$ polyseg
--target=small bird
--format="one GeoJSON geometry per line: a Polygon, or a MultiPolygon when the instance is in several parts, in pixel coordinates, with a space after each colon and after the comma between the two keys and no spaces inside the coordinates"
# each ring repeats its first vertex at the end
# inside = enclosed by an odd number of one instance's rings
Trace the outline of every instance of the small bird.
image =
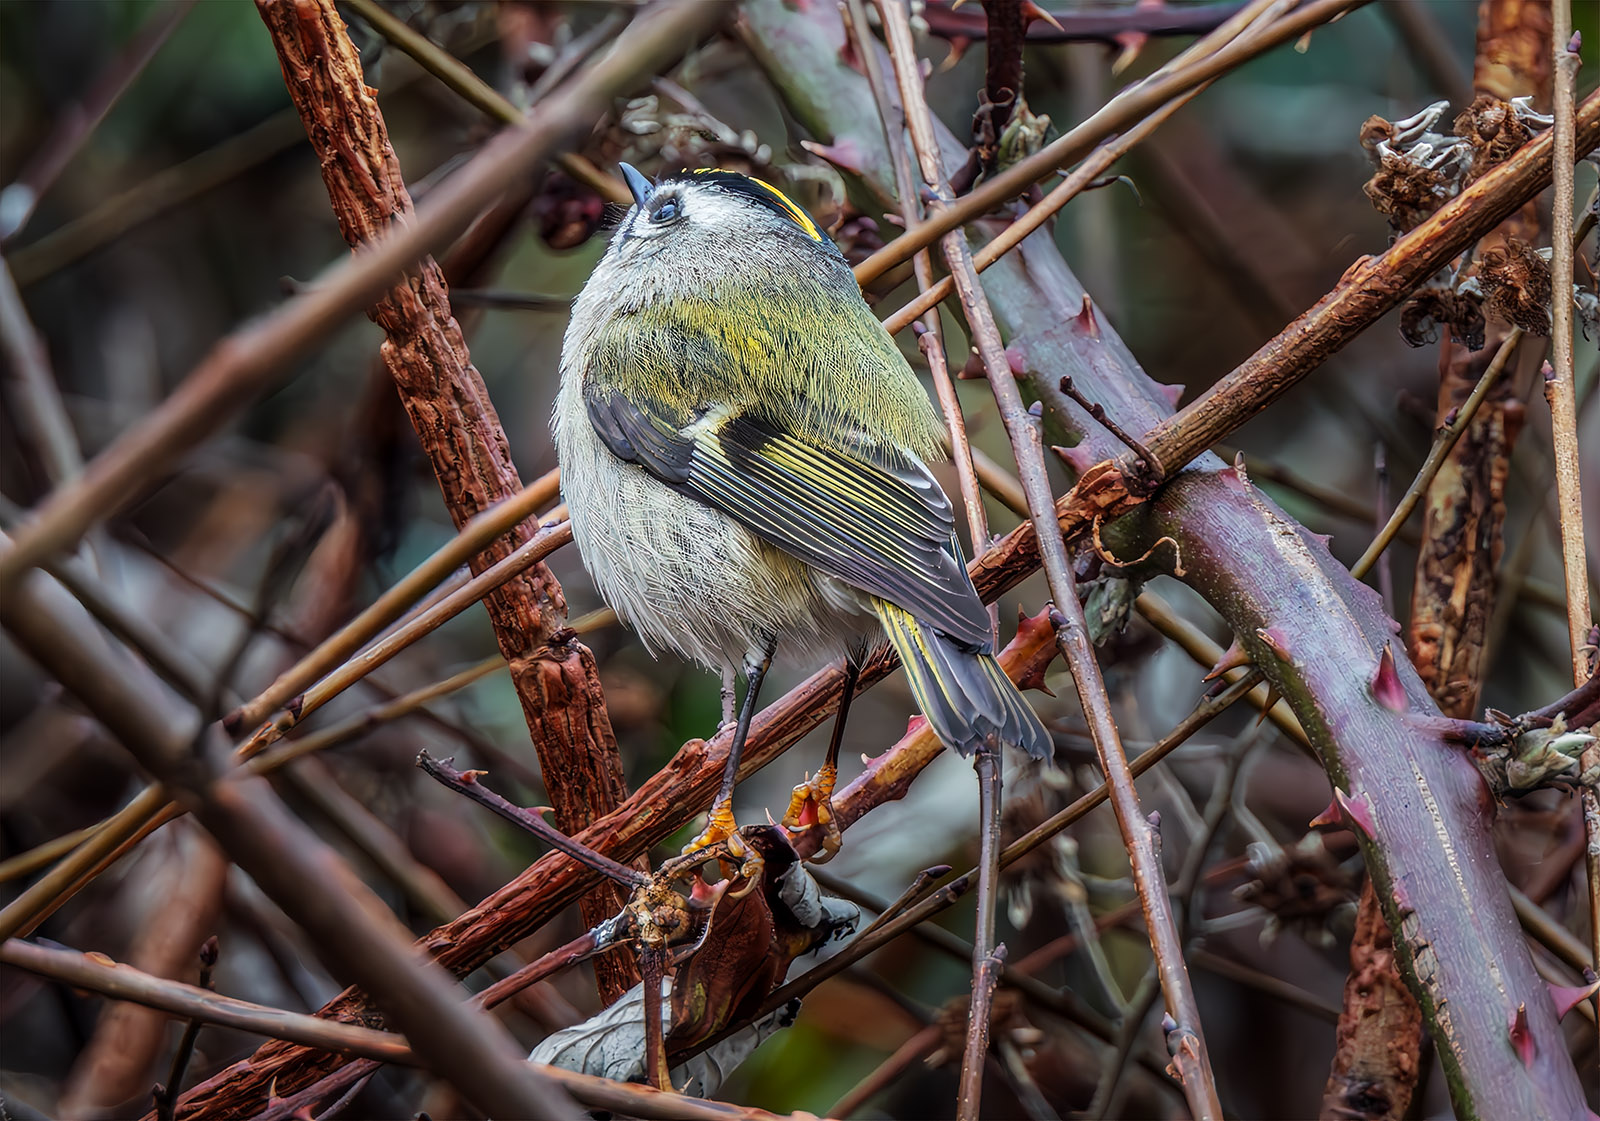
{"type": "Polygon", "coordinates": [[[995,660],[990,620],[966,571],[950,503],[924,461],[943,452],[943,431],[935,411],[905,359],[863,299],[846,259],[810,216],[776,188],[758,179],[716,168],[678,173],[654,184],[625,163],[622,169],[635,200],[575,303],[564,342],[554,422],[564,497],[581,558],[604,598],[653,651],[667,647],[709,668],[743,672],[747,683],[722,781],[705,830],[684,852],[738,839],[731,803],[739,762],[763,678],[776,656],[813,662],[844,657],[847,682],[824,766],[796,789],[784,825],[824,827],[826,857],[839,847],[831,803],[843,726],[861,663],[886,637],[900,656],[918,705],[943,743],[965,756],[981,746],[1008,744],[1042,760],[1054,752],[1049,733],[995,660]]]}

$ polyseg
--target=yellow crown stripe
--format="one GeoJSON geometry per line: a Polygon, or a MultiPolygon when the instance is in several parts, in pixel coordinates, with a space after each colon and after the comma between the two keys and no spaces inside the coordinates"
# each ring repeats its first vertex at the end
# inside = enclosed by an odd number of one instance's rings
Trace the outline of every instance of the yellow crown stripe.
{"type": "Polygon", "coordinates": [[[810,217],[781,191],[770,184],[758,178],[750,177],[752,181],[768,191],[813,240],[818,241],[822,240],[822,235],[810,217]]]}
{"type": "Polygon", "coordinates": [[[822,234],[808,214],[780,190],[762,179],[739,172],[721,168],[712,168],[699,170],[693,174],[737,174],[767,191],[791,218],[815,241],[822,241],[822,234]]]}

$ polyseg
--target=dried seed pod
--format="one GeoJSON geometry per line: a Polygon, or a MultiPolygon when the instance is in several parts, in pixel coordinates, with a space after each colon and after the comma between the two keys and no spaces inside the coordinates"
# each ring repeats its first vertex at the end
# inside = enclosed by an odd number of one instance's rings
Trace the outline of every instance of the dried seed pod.
{"type": "Polygon", "coordinates": [[[1471,148],[1472,158],[1465,182],[1470,183],[1507,158],[1532,136],[1529,126],[1518,113],[1515,105],[1486,94],[1481,94],[1456,119],[1454,126],[1455,135],[1463,139],[1471,148]]]}
{"type": "Polygon", "coordinates": [[[1484,251],[1479,258],[1477,280],[1484,294],[1487,310],[1532,335],[1548,336],[1551,329],[1551,278],[1549,260],[1537,250],[1516,238],[1509,238],[1502,245],[1484,251]]]}

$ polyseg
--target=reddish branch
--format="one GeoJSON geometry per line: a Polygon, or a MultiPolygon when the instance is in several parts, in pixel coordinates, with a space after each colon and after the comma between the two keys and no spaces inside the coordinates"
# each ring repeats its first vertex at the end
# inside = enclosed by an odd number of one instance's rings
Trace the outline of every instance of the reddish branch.
{"type": "MultiPolygon", "coordinates": [[[[601,878],[600,873],[565,854],[555,851],[453,922],[437,928],[420,942],[444,966],[461,977],[546,923],[601,878]]],[[[574,837],[574,841],[618,861],[632,860],[704,810],[714,796],[732,731],[710,741],[689,740],[665,768],[645,783],[617,810],[574,837]]],[[[274,1041],[190,1092],[180,1107],[185,1121],[246,1115],[260,1106],[270,1090],[285,1096],[320,1079],[342,1060],[312,1049],[274,1041]]],[[[842,667],[823,669],[754,718],[740,772],[742,780],[770,763],[834,712],[843,683],[842,667]]],[[[943,748],[926,728],[870,763],[864,773],[834,796],[840,827],[847,828],[874,806],[903,797],[913,779],[943,748]]],[[[1025,627],[1000,660],[1016,678],[1054,641],[1049,626],[1025,627]]],[[[351,988],[324,1008],[318,1015],[363,1023],[372,1010],[366,994],[351,988]]],[[[862,668],[859,685],[863,688],[887,675],[897,663],[881,656],[862,668]]],[[[810,832],[798,838],[801,852],[816,851],[810,832]]]]}
{"type": "MultiPolygon", "coordinates": [[[[1295,710],[1335,783],[1358,813],[1353,823],[1379,890],[1408,986],[1419,997],[1460,1113],[1487,1116],[1581,1116],[1582,1097],[1551,1002],[1527,952],[1497,864],[1466,855],[1491,851],[1488,795],[1472,764],[1428,723],[1437,711],[1406,659],[1395,657],[1379,703],[1371,685],[1394,634],[1375,593],[1352,580],[1322,543],[1289,520],[1243,478],[1203,451],[1219,436],[1258,412],[1551,180],[1548,139],[1529,144],[1381,256],[1359,263],[1339,287],[1198,403],[1174,417],[1166,393],[1148,379],[1107,322],[1094,311],[1052,244],[1033,238],[985,276],[985,287],[1011,333],[1010,356],[1045,406],[1046,418],[1081,438],[1073,462],[1085,471],[1073,493],[1057,506],[1069,535],[1086,530],[1096,510],[1111,514],[1139,506],[1129,484],[1151,494],[1110,434],[1082,422],[1056,384],[1067,373],[1129,431],[1149,431],[1144,444],[1179,475],[1117,529],[1119,555],[1136,555],[1165,535],[1177,541],[1187,581],[1224,615],[1248,655],[1295,710]],[[1520,1005],[1534,1049],[1524,1062],[1507,1040],[1520,1005]]],[[[858,75],[837,61],[838,32],[825,14],[794,14],[775,1],[747,6],[750,35],[768,46],[763,62],[804,125],[829,144],[872,135],[870,101],[858,75]]],[[[1009,583],[1019,552],[1034,564],[1034,543],[1025,529],[982,560],[978,574],[986,586],[1009,583]]],[[[1600,141],[1600,95],[1578,112],[1580,149],[1600,141]]],[[[861,174],[881,192],[891,179],[886,157],[864,150],[861,174]]]]}
{"type": "Polygon", "coordinates": [[[182,801],[229,856],[300,927],[335,974],[350,977],[376,996],[376,1007],[407,1039],[424,1064],[492,1116],[535,1117],[560,1115],[565,1108],[560,1092],[522,1062],[503,1026],[465,1005],[451,977],[418,958],[404,928],[343,860],[291,814],[264,779],[244,776],[227,765],[227,745],[213,725],[197,744],[193,732],[199,714],[173,701],[150,669],[137,660],[112,651],[81,607],[52,579],[35,572],[0,603],[0,619],[17,644],[79,700],[164,788],[182,801]]]}
{"type": "MultiPolygon", "coordinates": [[[[511,580],[483,600],[521,703],[560,830],[572,834],[616,807],[628,792],[591,652],[564,630],[566,611],[562,589],[542,562],[511,580]]],[[[368,311],[385,333],[381,351],[458,530],[479,512],[523,489],[498,416],[451,311],[442,269],[427,255],[368,311]]],[[[257,0],[281,61],[285,83],[307,129],[344,238],[354,249],[377,240],[413,219],[413,208],[376,99],[365,83],[360,58],[330,0],[257,0]]],[[[625,954],[595,963],[603,999],[610,1002],[637,981],[637,972],[625,954]]],[[[627,899],[618,887],[606,883],[579,901],[586,925],[594,926],[619,911],[627,899]]],[[[531,537],[534,527],[524,521],[470,560],[475,575],[509,554],[531,537]]]]}
{"type": "MultiPolygon", "coordinates": [[[[1407,637],[1407,650],[1422,680],[1444,715],[1468,720],[1478,711],[1485,651],[1503,545],[1505,490],[1512,448],[1525,410],[1516,378],[1504,376],[1482,403],[1427,489],[1407,637]]],[[[1401,1119],[1406,1116],[1420,1070],[1423,1030],[1421,1010],[1403,984],[1381,902],[1369,878],[1360,897],[1335,1051],[1322,1104],[1323,1118],[1401,1119]]],[[[1545,37],[1501,35],[1501,24],[1549,13],[1548,5],[1527,5],[1518,0],[1488,0],[1481,6],[1476,75],[1491,84],[1477,89],[1504,100],[1531,93],[1547,99],[1550,86],[1550,60],[1545,37]]],[[[1439,346],[1438,424],[1442,427],[1465,404],[1511,328],[1498,320],[1489,326],[1483,347],[1474,354],[1446,336],[1439,346]]],[[[1485,240],[1491,245],[1512,236],[1531,242],[1537,231],[1537,209],[1531,202],[1519,208],[1485,240]]]]}
{"type": "MultiPolygon", "coordinates": [[[[1184,464],[1276,400],[1383,314],[1399,305],[1408,295],[1552,182],[1552,139],[1547,131],[1521,148],[1381,254],[1357,261],[1330,293],[1189,406],[1162,422],[1144,441],[1164,465],[1184,464]]],[[[1577,112],[1577,151],[1586,152],[1600,145],[1600,91],[1584,99],[1577,112]]]]}

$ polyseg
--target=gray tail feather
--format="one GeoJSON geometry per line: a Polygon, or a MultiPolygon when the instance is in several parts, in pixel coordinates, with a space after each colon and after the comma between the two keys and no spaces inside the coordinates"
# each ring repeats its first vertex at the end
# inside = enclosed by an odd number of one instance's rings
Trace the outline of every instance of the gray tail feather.
{"type": "Polygon", "coordinates": [[[932,729],[946,745],[965,757],[991,739],[1019,748],[1035,759],[1053,758],[1053,742],[1047,730],[992,654],[970,651],[892,604],[877,599],[874,604],[887,634],[905,666],[912,691],[932,729]]]}

